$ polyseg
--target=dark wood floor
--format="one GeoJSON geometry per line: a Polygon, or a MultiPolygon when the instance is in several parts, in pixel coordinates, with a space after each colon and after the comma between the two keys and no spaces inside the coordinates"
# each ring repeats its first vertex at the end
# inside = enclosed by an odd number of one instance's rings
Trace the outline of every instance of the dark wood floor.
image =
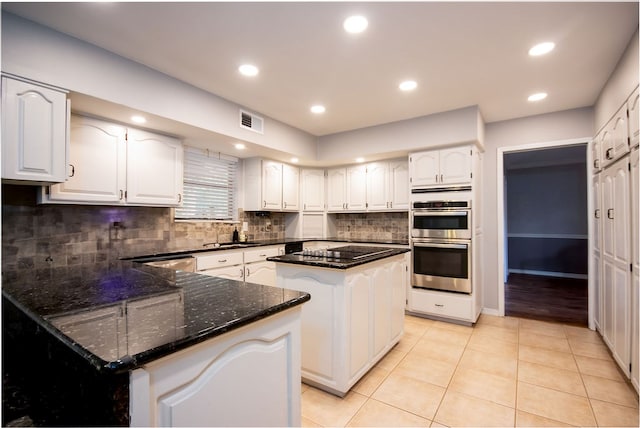
{"type": "Polygon", "coordinates": [[[575,325],[588,326],[588,291],[587,280],[528,275],[524,274],[510,274],[505,288],[505,315],[548,321],[560,322],[575,325]]]}

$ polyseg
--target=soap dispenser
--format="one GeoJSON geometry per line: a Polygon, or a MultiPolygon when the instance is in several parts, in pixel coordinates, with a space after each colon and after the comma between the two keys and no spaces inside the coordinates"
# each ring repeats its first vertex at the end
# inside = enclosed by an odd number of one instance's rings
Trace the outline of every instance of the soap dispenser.
{"type": "Polygon", "coordinates": [[[236,243],[239,242],[239,233],[236,226],[233,232],[232,238],[232,242],[236,243]]]}

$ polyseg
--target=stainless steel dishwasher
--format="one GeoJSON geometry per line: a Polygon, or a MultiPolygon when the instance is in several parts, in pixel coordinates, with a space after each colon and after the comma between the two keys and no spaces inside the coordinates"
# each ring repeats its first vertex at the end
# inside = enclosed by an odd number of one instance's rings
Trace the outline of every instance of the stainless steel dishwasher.
{"type": "Polygon", "coordinates": [[[196,260],[193,256],[186,256],[182,255],[180,256],[167,256],[151,257],[132,259],[132,261],[142,263],[151,266],[166,268],[174,270],[180,270],[188,272],[195,272],[196,260]]]}

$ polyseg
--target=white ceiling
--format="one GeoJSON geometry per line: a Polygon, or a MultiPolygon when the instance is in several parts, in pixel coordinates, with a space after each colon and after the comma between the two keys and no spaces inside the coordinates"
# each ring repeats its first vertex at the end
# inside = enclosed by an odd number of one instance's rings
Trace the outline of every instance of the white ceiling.
{"type": "Polygon", "coordinates": [[[496,121],[592,105],[638,26],[638,3],[590,3],[372,2],[270,2],[248,3],[227,2],[59,3],[2,3],[3,9],[91,43],[203,89],[255,111],[318,136],[470,106],[478,105],[486,122],[496,121]],[[342,20],[355,13],[368,16],[369,28],[361,35],[349,35],[342,30],[342,20]],[[557,49],[543,57],[529,57],[527,51],[535,42],[554,41],[557,49]],[[237,66],[248,61],[260,67],[260,74],[252,80],[237,74],[237,66]],[[418,90],[401,94],[396,85],[407,77],[418,81],[418,90]],[[548,99],[534,104],[526,101],[528,95],[541,91],[549,93],[548,99]],[[317,117],[309,112],[309,107],[317,102],[326,105],[327,112],[317,117]]]}

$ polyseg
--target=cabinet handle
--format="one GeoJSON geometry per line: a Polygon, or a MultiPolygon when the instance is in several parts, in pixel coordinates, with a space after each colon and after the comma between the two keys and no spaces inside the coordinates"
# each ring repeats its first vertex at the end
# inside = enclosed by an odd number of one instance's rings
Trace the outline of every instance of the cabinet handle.
{"type": "Polygon", "coordinates": [[[609,148],[609,150],[608,148],[605,155],[608,160],[614,159],[613,158],[613,157],[611,153],[612,153],[613,148],[609,148]]]}
{"type": "Polygon", "coordinates": [[[391,202],[393,201],[389,202],[389,208],[393,208],[393,202],[391,202]]]}
{"type": "Polygon", "coordinates": [[[247,277],[250,276],[250,270],[247,266],[246,271],[246,275],[247,277]]]}
{"type": "Polygon", "coordinates": [[[122,200],[123,198],[123,190],[120,190],[120,198],[118,199],[122,200]]]}
{"type": "Polygon", "coordinates": [[[264,200],[263,203],[263,208],[266,208],[266,200],[264,200]]]}
{"type": "Polygon", "coordinates": [[[303,204],[303,210],[306,210],[306,204],[303,204]]]}
{"type": "Polygon", "coordinates": [[[70,177],[74,177],[75,173],[75,168],[73,164],[69,164],[71,167],[71,175],[68,176],[70,177]]]}
{"type": "Polygon", "coordinates": [[[445,306],[442,304],[435,304],[435,306],[441,308],[445,306]]]}
{"type": "Polygon", "coordinates": [[[600,218],[600,209],[596,209],[594,213],[594,215],[596,219],[600,218]]]}
{"type": "Polygon", "coordinates": [[[181,203],[182,199],[182,196],[179,192],[178,197],[178,203],[181,203]]]}
{"type": "Polygon", "coordinates": [[[223,263],[227,262],[227,259],[222,259],[218,260],[219,263],[223,263]]]}
{"type": "Polygon", "coordinates": [[[435,176],[435,180],[437,184],[439,181],[438,182],[438,177],[439,177],[437,173],[435,176]]]}
{"type": "Polygon", "coordinates": [[[600,166],[599,159],[595,159],[593,163],[594,168],[600,168],[600,166]]]}
{"type": "Polygon", "coordinates": [[[443,183],[443,174],[440,174],[440,183],[443,183]]]}
{"type": "Polygon", "coordinates": [[[245,274],[243,269],[241,267],[240,270],[240,276],[241,278],[245,278],[245,274]]]}
{"type": "Polygon", "coordinates": [[[610,219],[614,219],[613,212],[613,210],[615,209],[611,208],[607,210],[607,217],[610,219]]]}
{"type": "Polygon", "coordinates": [[[284,207],[286,210],[287,206],[287,204],[285,201],[284,203],[284,207]]]}

